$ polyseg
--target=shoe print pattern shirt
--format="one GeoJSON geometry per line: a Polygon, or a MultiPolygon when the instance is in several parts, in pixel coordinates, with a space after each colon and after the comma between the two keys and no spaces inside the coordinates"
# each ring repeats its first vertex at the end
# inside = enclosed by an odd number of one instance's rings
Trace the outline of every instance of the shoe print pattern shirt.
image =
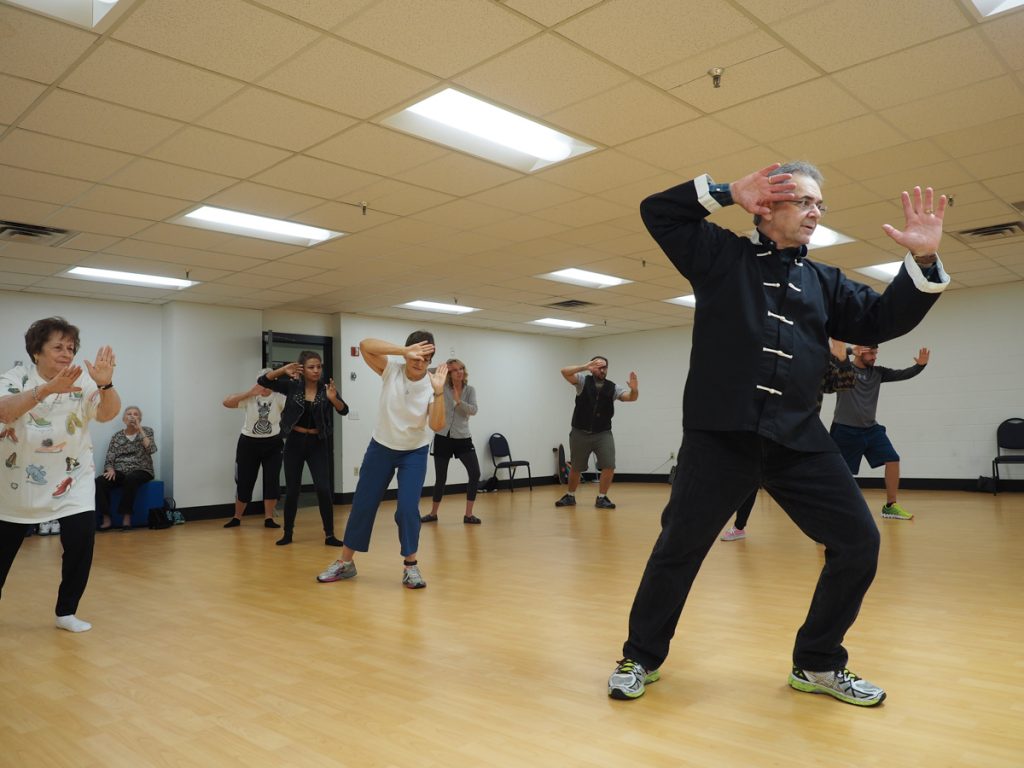
{"type": "MultiPolygon", "coordinates": [[[[49,396],[13,423],[0,423],[0,521],[34,524],[92,510],[95,506],[95,470],[93,446],[88,428],[95,417],[100,394],[91,378],[84,373],[75,383],[82,391],[49,396]]],[[[34,366],[18,365],[0,376],[0,395],[18,394],[46,384],[34,366]]]]}

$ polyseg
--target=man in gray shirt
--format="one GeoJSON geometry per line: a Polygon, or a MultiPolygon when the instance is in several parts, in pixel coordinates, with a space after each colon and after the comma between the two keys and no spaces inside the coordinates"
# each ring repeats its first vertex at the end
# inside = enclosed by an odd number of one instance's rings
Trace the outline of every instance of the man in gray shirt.
{"type": "Polygon", "coordinates": [[[570,435],[571,470],[568,481],[568,492],[555,502],[556,507],[576,506],[575,492],[588,465],[590,455],[594,453],[599,473],[599,491],[595,503],[598,509],[615,509],[616,505],[607,496],[613,479],[615,467],[615,447],[611,429],[615,401],[634,402],[638,397],[638,380],[635,372],[629,373],[628,386],[618,385],[607,379],[608,361],[604,356],[595,356],[586,364],[563,367],[560,373],[566,381],[575,387],[577,393],[570,435]]]}
{"type": "Polygon", "coordinates": [[[883,518],[902,520],[913,520],[913,514],[906,512],[897,502],[899,479],[899,456],[886,434],[885,427],[876,422],[876,412],[881,383],[907,380],[921,373],[929,361],[930,351],[926,348],[921,348],[913,366],[905,369],[894,369],[875,365],[879,349],[877,345],[853,347],[853,364],[856,377],[853,389],[837,392],[837,401],[830,433],[853,474],[858,474],[862,457],[866,457],[872,469],[884,464],[884,473],[887,501],[881,512],[883,518]]]}

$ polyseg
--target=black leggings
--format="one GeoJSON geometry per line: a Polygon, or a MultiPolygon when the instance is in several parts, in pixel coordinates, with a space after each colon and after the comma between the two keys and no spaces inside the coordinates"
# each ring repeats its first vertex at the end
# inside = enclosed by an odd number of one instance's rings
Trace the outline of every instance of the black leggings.
{"type": "Polygon", "coordinates": [[[291,533],[294,527],[302,479],[302,469],[304,462],[309,467],[316,493],[325,536],[330,537],[334,535],[334,521],[333,506],[328,459],[329,455],[326,441],[320,439],[319,435],[294,432],[289,433],[284,445],[283,458],[285,474],[286,492],[284,511],[284,533],[291,533]]]}
{"type": "Polygon", "coordinates": [[[254,438],[243,434],[239,436],[236,451],[236,499],[246,503],[251,502],[253,489],[261,466],[263,471],[263,499],[278,499],[280,495],[279,479],[282,462],[282,439],[279,435],[267,438],[254,438]]]}
{"type": "Polygon", "coordinates": [[[737,510],[734,527],[741,530],[745,529],[753,507],[756,501],[759,488],[755,488],[753,492],[747,497],[737,510]]]}
{"type": "Polygon", "coordinates": [[[153,475],[144,470],[135,470],[125,473],[115,469],[115,478],[111,481],[103,475],[98,476],[95,481],[96,487],[96,510],[104,517],[110,517],[111,513],[110,506],[111,491],[116,487],[122,487],[122,494],[118,510],[121,515],[131,518],[135,499],[138,489],[153,479],[153,475]]]}
{"type": "Polygon", "coordinates": [[[468,474],[467,489],[467,501],[475,501],[480,477],[480,469],[477,456],[471,438],[451,438],[437,433],[434,439],[434,455],[435,477],[433,496],[433,502],[439,502],[443,498],[447,477],[448,467],[452,456],[457,457],[463,464],[468,474]]]}
{"type": "MultiPolygon", "coordinates": [[[[62,578],[59,588],[55,612],[56,616],[75,615],[89,578],[93,556],[95,532],[95,512],[91,510],[60,518],[60,538],[63,549],[62,564],[62,578]]],[[[15,558],[30,526],[26,524],[0,521],[0,591],[3,586],[15,558]]]]}

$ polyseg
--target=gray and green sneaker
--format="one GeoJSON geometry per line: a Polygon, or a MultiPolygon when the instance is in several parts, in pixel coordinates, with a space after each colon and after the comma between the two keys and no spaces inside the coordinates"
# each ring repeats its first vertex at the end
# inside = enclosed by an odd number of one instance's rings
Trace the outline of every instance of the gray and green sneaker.
{"type": "Polygon", "coordinates": [[[627,659],[621,659],[608,681],[608,695],[612,698],[622,700],[630,700],[638,698],[644,694],[646,685],[654,682],[661,678],[659,670],[647,671],[640,663],[627,659]]]}
{"type": "Polygon", "coordinates": [[[329,583],[349,579],[357,575],[356,568],[353,561],[344,562],[339,559],[330,564],[324,571],[317,576],[317,581],[321,583],[329,583]]]}
{"type": "Polygon", "coordinates": [[[424,588],[427,586],[417,565],[405,566],[402,581],[403,585],[410,589],[419,589],[424,588]]]}
{"type": "Polygon", "coordinates": [[[880,704],[886,697],[885,690],[853,674],[847,669],[823,672],[812,672],[794,667],[789,676],[788,683],[792,688],[803,692],[828,694],[844,702],[858,706],[868,707],[880,704]]]}
{"type": "Polygon", "coordinates": [[[903,509],[898,503],[895,502],[890,504],[885,504],[882,509],[881,514],[883,518],[902,520],[912,520],[914,515],[903,509]]]}

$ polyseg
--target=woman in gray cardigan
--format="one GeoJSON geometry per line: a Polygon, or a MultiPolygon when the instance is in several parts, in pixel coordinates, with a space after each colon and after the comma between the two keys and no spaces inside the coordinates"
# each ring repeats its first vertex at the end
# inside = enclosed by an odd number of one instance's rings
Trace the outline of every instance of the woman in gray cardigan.
{"type": "Polygon", "coordinates": [[[468,425],[469,417],[476,414],[478,409],[474,388],[468,384],[468,375],[464,362],[454,358],[447,361],[448,371],[444,390],[445,412],[445,429],[434,437],[433,449],[435,472],[435,481],[431,514],[421,516],[421,522],[428,523],[438,521],[438,511],[444,492],[450,460],[456,456],[467,470],[467,499],[463,524],[480,524],[481,520],[472,513],[480,476],[480,467],[468,425]]]}

